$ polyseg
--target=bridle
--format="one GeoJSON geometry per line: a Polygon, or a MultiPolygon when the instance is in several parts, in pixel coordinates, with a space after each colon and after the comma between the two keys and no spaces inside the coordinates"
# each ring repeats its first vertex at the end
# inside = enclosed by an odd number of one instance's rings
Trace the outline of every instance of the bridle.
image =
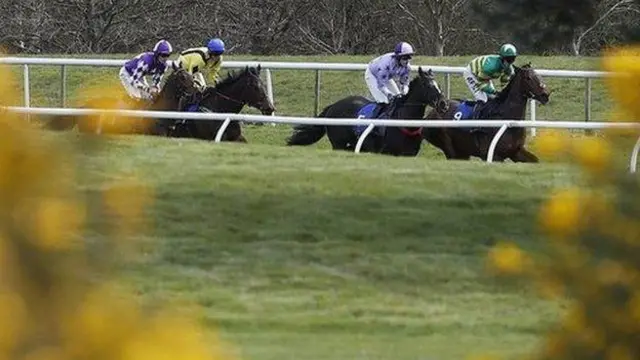
{"type": "MultiPolygon", "coordinates": [[[[430,106],[437,109],[438,105],[439,99],[431,100],[420,102],[404,102],[402,107],[419,106],[430,106]]],[[[418,127],[414,130],[410,130],[406,127],[399,127],[400,131],[406,136],[411,137],[416,137],[422,135],[422,127],[418,127]]],[[[430,82],[435,81],[432,77],[428,77],[430,82]]]]}
{"type": "MultiPolygon", "coordinates": [[[[220,90],[215,87],[212,87],[211,90],[212,91],[217,95],[224,99],[228,100],[237,104],[241,106],[243,106],[247,105],[254,108],[261,109],[261,106],[262,102],[251,102],[237,99],[233,97],[221,92],[220,90]]],[[[254,78],[258,78],[259,81],[259,79],[256,74],[250,73],[246,73],[250,76],[254,78]]]]}

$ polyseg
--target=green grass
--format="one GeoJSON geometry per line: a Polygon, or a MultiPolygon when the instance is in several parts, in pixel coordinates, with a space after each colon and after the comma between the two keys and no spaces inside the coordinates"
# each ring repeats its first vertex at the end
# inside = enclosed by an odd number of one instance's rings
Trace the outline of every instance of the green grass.
{"type": "Polygon", "coordinates": [[[364,359],[462,359],[469,354],[486,352],[514,356],[535,347],[541,333],[556,320],[558,306],[537,299],[528,287],[501,284],[482,273],[485,253],[497,240],[513,239],[526,249],[537,249],[540,243],[535,224],[538,207],[549,189],[575,181],[575,172],[562,165],[487,164],[479,162],[451,162],[351,154],[306,148],[290,148],[261,145],[216,144],[176,139],[121,138],[110,141],[109,150],[97,155],[82,155],[88,175],[81,185],[88,193],[103,188],[105,179],[133,171],[155,189],[156,199],[149,211],[154,229],[144,236],[146,253],[125,271],[143,298],[158,300],[190,299],[203,307],[205,325],[218,328],[240,349],[242,358],[254,360],[289,359],[311,360],[364,359]]]}
{"type": "MultiPolygon", "coordinates": [[[[293,116],[312,116],[314,112],[315,71],[301,70],[272,70],[272,76],[277,114],[293,116]]],[[[537,107],[537,118],[546,120],[585,121],[584,98],[585,79],[549,78],[544,79],[548,86],[553,92],[549,105],[537,107]]],[[[321,71],[321,86],[320,109],[343,97],[355,94],[368,95],[362,73],[357,71],[321,71]]],[[[32,106],[60,106],[60,66],[31,66],[31,77],[32,106]]],[[[67,76],[68,94],[70,103],[81,95],[83,88],[110,81],[117,81],[117,68],[68,67],[67,76]]],[[[599,58],[581,57],[547,57],[523,55],[518,58],[518,65],[530,61],[535,68],[581,70],[599,70],[599,58]]],[[[314,62],[344,62],[367,63],[373,56],[262,56],[234,55],[225,57],[226,60],[314,62]]],[[[272,144],[283,144],[290,131],[290,125],[280,125],[275,127],[262,128],[250,126],[246,127],[247,138],[253,143],[272,144]]],[[[592,121],[606,121],[609,116],[610,99],[602,80],[594,79],[592,90],[592,121]]],[[[473,56],[463,56],[436,58],[419,56],[411,63],[419,65],[435,65],[464,66],[473,56]]],[[[451,98],[466,98],[470,96],[460,75],[451,75],[451,98]]],[[[78,57],[107,58],[129,58],[132,54],[118,55],[78,55],[78,57]]],[[[439,82],[444,88],[444,75],[438,75],[439,82]]],[[[326,138],[317,145],[326,149],[326,138]]],[[[16,74],[21,77],[20,68],[15,66],[16,74]]],[[[248,109],[244,112],[258,114],[254,109],[248,109]]]]}

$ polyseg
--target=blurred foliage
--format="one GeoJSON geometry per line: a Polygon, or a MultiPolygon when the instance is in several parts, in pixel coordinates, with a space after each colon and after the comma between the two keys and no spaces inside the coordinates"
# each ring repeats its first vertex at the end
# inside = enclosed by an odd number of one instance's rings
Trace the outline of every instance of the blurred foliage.
{"type": "MultiPolygon", "coordinates": [[[[503,242],[495,246],[488,255],[488,266],[492,273],[515,279],[529,279],[544,297],[569,303],[568,310],[557,326],[550,330],[540,347],[531,359],[559,359],[628,360],[640,358],[640,250],[640,204],[636,201],[640,195],[640,185],[636,174],[629,174],[625,153],[640,133],[634,129],[607,130],[603,136],[579,139],[567,137],[562,133],[549,134],[539,144],[545,153],[554,155],[558,160],[574,162],[584,171],[583,185],[555,190],[540,210],[539,224],[547,242],[543,253],[526,253],[511,242],[503,242]]],[[[610,90],[616,100],[612,114],[613,118],[640,119],[640,47],[626,47],[608,51],[602,62],[604,70],[615,74],[607,79],[610,90]]]]}
{"type": "MultiPolygon", "coordinates": [[[[106,185],[96,198],[91,199],[77,189],[77,181],[82,175],[82,168],[74,155],[79,152],[101,151],[94,139],[91,144],[79,138],[73,141],[42,135],[36,121],[27,122],[25,115],[3,112],[0,116],[0,257],[0,359],[58,360],[67,359],[214,359],[229,358],[217,336],[203,331],[198,324],[198,313],[186,304],[172,304],[178,306],[152,307],[141,303],[113,271],[121,260],[117,257],[135,248],[132,244],[135,236],[147,226],[144,209],[153,202],[153,191],[141,181],[131,177],[106,185]],[[86,236],[87,224],[98,218],[113,226],[98,238],[86,236]]],[[[0,67],[0,105],[17,103],[18,85],[7,69],[0,67]]]]}

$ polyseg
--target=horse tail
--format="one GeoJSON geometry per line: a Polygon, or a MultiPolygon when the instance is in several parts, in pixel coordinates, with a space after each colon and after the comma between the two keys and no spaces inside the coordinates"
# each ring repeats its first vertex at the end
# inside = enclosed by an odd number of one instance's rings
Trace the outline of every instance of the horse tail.
{"type": "Polygon", "coordinates": [[[49,120],[44,122],[43,128],[48,130],[61,131],[71,130],[76,124],[76,116],[58,115],[49,116],[49,120]]]}
{"type": "Polygon", "coordinates": [[[287,146],[302,146],[311,145],[317,142],[325,135],[326,131],[326,127],[323,125],[296,125],[294,128],[294,132],[291,137],[287,139],[287,146]]]}
{"type": "MultiPolygon", "coordinates": [[[[287,146],[304,146],[311,145],[319,141],[326,133],[326,126],[322,125],[295,125],[294,128],[294,132],[291,137],[287,139],[287,146]]],[[[326,107],[317,117],[326,117],[326,114],[330,107],[326,107]]]]}

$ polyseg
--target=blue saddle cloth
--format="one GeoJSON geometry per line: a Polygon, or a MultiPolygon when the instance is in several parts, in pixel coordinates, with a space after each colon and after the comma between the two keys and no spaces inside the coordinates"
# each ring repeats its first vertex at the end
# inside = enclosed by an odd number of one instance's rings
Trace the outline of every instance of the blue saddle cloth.
{"type": "Polygon", "coordinates": [[[467,101],[460,101],[460,102],[454,113],[454,120],[465,120],[472,119],[473,117],[474,107],[476,103],[477,102],[467,101]]]}
{"type": "MultiPolygon", "coordinates": [[[[369,119],[374,118],[373,113],[377,111],[377,115],[375,118],[382,118],[384,114],[378,113],[378,106],[383,106],[387,104],[379,104],[375,102],[370,102],[359,109],[356,116],[361,119],[369,119]]],[[[357,136],[361,135],[367,127],[369,125],[355,125],[354,130],[357,136]]]]}
{"type": "Polygon", "coordinates": [[[187,112],[198,112],[199,108],[199,104],[195,103],[194,103],[187,105],[187,106],[185,110],[187,112]]]}

